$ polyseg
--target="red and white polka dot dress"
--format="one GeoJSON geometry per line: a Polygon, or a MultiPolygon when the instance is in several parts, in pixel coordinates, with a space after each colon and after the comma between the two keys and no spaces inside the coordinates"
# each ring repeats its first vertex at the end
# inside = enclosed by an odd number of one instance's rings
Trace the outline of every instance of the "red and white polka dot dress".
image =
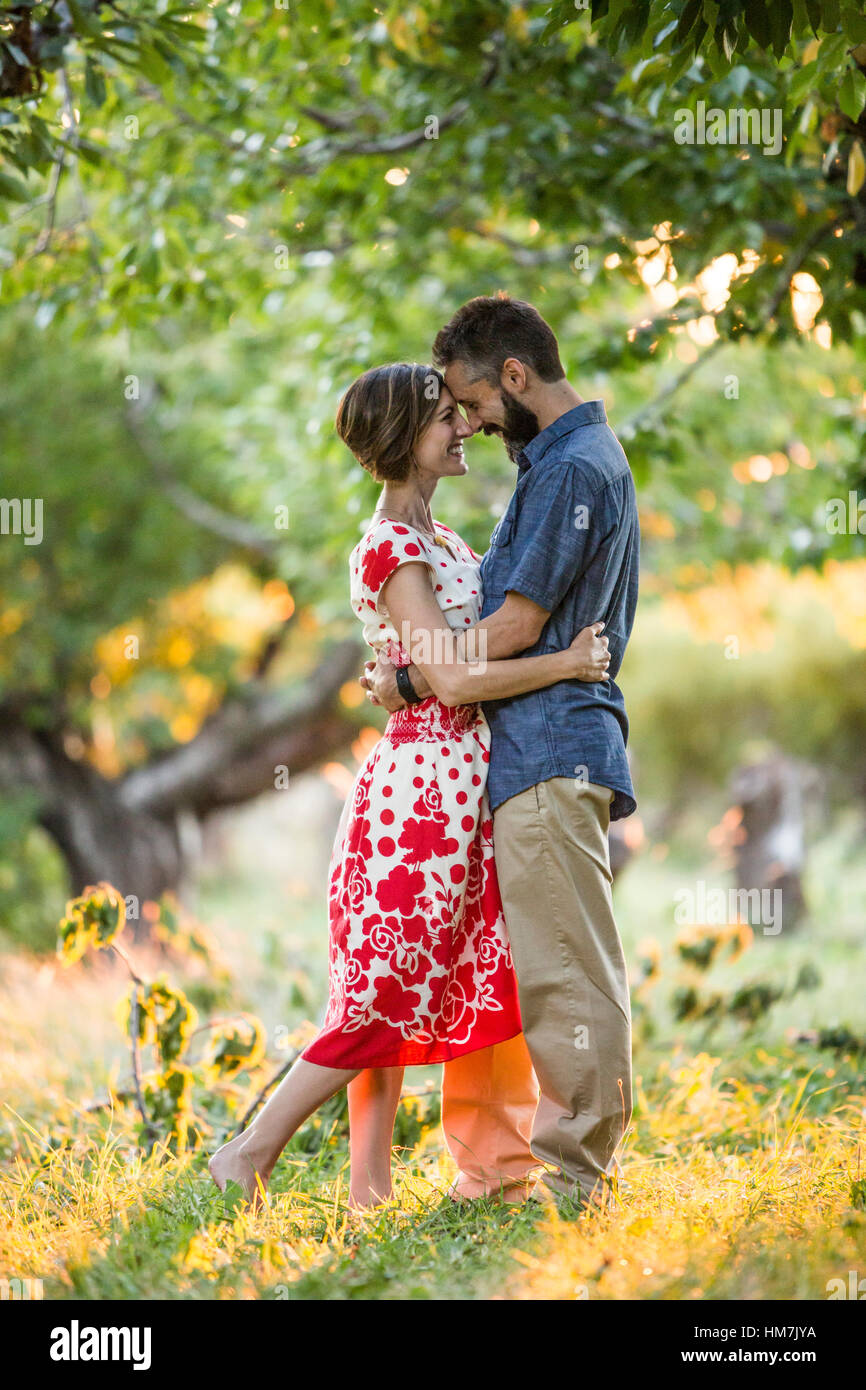
{"type": "MultiPolygon", "coordinates": [[[[516,986],[496,875],[486,783],[490,730],[479,704],[447,708],[433,696],[391,715],[383,735],[360,770],[345,804],[333,847],[329,875],[329,1005],[323,1029],[302,1054],[307,1061],[338,1068],[410,1065],[442,1062],[514,1037],[522,1030],[516,986]]],[[[449,625],[457,630],[478,620],[481,605],[480,558],[449,527],[434,522],[448,549],[404,524],[381,518],[370,528],[350,557],[352,603],[372,647],[388,644],[399,665],[410,663],[378,593],[398,565],[419,560],[429,565],[436,596],[449,625]]]]}

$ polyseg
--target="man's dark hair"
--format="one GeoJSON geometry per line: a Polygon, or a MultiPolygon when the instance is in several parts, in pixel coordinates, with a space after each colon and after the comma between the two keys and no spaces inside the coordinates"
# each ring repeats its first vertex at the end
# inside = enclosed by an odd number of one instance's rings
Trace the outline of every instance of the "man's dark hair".
{"type": "Polygon", "coordinates": [[[514,357],[532,369],[543,382],[559,381],[566,375],[559,356],[557,340],[551,328],[532,305],[501,292],[495,296],[479,296],[465,303],[437,335],[432,349],[433,363],[443,371],[457,359],[464,364],[473,381],[483,379],[493,386],[499,386],[501,369],[507,358],[514,357]]]}

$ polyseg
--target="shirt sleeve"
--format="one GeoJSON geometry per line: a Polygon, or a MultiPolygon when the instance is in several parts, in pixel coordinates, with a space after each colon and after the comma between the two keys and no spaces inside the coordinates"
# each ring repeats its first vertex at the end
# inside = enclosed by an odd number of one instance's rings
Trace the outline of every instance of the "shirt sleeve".
{"type": "Polygon", "coordinates": [[[431,573],[435,572],[427,544],[418,533],[407,527],[386,519],[382,520],[371,530],[362,551],[360,567],[360,587],[362,604],[366,610],[386,615],[388,610],[381,600],[381,591],[387,580],[402,565],[415,562],[426,563],[431,573]]]}
{"type": "Polygon", "coordinates": [[[505,585],[506,591],[516,591],[551,612],[561,603],[572,584],[581,576],[591,562],[599,543],[599,518],[596,513],[602,504],[602,495],[591,491],[572,462],[565,461],[559,465],[545,467],[530,483],[523,498],[511,545],[519,558],[505,585]]]}

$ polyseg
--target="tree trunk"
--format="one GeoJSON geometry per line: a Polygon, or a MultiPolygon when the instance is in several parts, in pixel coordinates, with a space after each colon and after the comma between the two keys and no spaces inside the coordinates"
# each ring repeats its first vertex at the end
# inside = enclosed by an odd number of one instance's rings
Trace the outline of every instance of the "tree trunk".
{"type": "Polygon", "coordinates": [[[734,858],[737,889],[749,894],[751,902],[761,904],[758,930],[770,934],[795,928],[806,911],[801,877],[805,860],[803,797],[805,769],[789,758],[778,755],[763,762],[738,769],[732,783],[732,795],[743,813],[734,838],[734,858]]]}
{"type": "Polygon", "coordinates": [[[183,856],[176,817],[151,815],[147,810],[132,811],[123,803],[122,786],[105,779],[84,762],[70,760],[60,748],[52,748],[49,754],[58,794],[40,814],[40,822],[59,846],[66,862],[73,891],[78,892],[86,885],[103,879],[111,883],[127,898],[136,898],[136,908],[129,913],[131,921],[139,920],[138,907],[142,901],[155,899],[180,883],[183,870],[183,856]]]}
{"type": "Polygon", "coordinates": [[[240,696],[221,707],[191,740],[116,780],[105,779],[86,761],[72,759],[64,749],[62,732],[32,731],[22,714],[6,709],[0,725],[0,789],[33,791],[38,800],[38,821],[54,839],[67,865],[72,894],[101,879],[110,882],[127,901],[128,918],[142,935],[141,904],[181,887],[187,867],[189,836],[183,833],[185,820],[200,823],[213,811],[248,800],[274,787],[277,770],[284,767],[291,777],[342,751],[357,733],[357,725],[335,708],[338,689],[358,671],[363,648],[356,640],[349,640],[336,646],[302,687],[284,691],[254,681],[240,696]]]}

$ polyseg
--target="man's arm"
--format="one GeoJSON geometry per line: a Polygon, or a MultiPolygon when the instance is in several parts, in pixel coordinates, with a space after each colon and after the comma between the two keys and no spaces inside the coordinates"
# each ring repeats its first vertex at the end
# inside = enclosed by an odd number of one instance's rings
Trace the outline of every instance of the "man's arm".
{"type": "MultiPolygon", "coordinates": [[[[538,639],[545,622],[573,584],[589,567],[602,535],[615,520],[606,514],[604,495],[587,490],[583,475],[573,459],[564,459],[548,469],[532,470],[523,498],[521,516],[526,515],[529,532],[519,560],[511,573],[504,603],[491,615],[465,632],[487,631],[487,659],[504,659],[531,646],[538,639]]],[[[404,704],[396,689],[396,680],[380,660],[376,668],[377,686],[370,687],[368,675],[361,678],[370,698],[392,711],[404,704]]],[[[419,695],[432,693],[417,672],[422,688],[415,684],[416,668],[412,666],[409,674],[419,695]]],[[[477,637],[475,651],[478,656],[486,655],[477,637]]],[[[602,619],[601,613],[594,613],[594,619],[602,619]]]]}
{"type": "Polygon", "coordinates": [[[482,620],[458,634],[458,647],[461,648],[460,638],[465,638],[468,633],[487,633],[485,638],[474,637],[472,650],[478,655],[483,655],[490,660],[504,659],[522,652],[537,641],[545,624],[550,616],[550,611],[515,590],[509,590],[499,608],[482,620]]]}
{"type": "MultiPolygon", "coordinates": [[[[537,641],[551,612],[514,590],[508,592],[502,605],[486,618],[456,634],[458,659],[465,659],[468,633],[476,634],[469,645],[469,656],[491,660],[501,660],[525,651],[537,641]]],[[[380,652],[377,662],[366,662],[365,674],[358,679],[373,703],[382,705],[391,712],[406,705],[397,688],[393,663],[380,652]]],[[[407,670],[417,694],[424,698],[433,693],[419,669],[412,663],[407,670]]]]}

